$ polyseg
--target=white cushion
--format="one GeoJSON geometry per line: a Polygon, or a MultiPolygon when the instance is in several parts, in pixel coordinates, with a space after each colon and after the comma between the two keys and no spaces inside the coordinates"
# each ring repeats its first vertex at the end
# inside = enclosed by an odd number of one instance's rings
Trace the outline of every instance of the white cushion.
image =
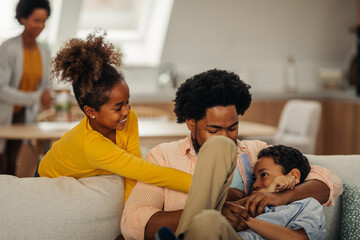
{"type": "Polygon", "coordinates": [[[0,175],[0,239],[115,239],[120,233],[120,223],[124,202],[124,182],[122,177],[115,175],[90,177],[77,180],[71,177],[45,178],[47,177],[33,178],[20,178],[8,175],[0,175]]]}

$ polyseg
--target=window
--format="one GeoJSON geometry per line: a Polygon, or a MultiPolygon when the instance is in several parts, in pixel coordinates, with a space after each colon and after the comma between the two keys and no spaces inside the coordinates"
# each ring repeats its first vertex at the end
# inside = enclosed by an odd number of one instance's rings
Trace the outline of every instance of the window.
{"type": "Polygon", "coordinates": [[[101,29],[106,30],[108,40],[112,41],[115,45],[119,47],[124,54],[124,60],[125,64],[139,66],[157,66],[160,60],[166,33],[174,0],[84,0],[80,10],[79,25],[77,32],[77,36],[84,37],[95,29],[101,29]]]}
{"type": "MultiPolygon", "coordinates": [[[[120,48],[124,55],[124,63],[129,66],[146,66],[155,67],[159,64],[173,4],[173,0],[50,0],[52,10],[51,17],[48,19],[46,27],[40,36],[39,39],[48,43],[54,55],[62,43],[72,37],[79,37],[84,38],[90,33],[98,29],[106,30],[107,34],[107,39],[120,48]]],[[[5,24],[0,25],[0,42],[21,32],[22,28],[15,18],[15,8],[18,0],[5,0],[0,11],[0,21],[5,24]]]]}

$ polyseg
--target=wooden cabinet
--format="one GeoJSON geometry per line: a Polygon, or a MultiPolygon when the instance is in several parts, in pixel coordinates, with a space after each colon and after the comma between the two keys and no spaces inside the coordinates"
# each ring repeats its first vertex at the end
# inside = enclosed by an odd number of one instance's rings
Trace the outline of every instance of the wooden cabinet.
{"type": "Polygon", "coordinates": [[[250,121],[266,124],[274,126],[277,126],[278,124],[281,112],[286,102],[286,100],[277,100],[265,101],[260,100],[262,101],[253,101],[250,106],[249,108],[241,118],[241,120],[245,120],[250,121]]]}
{"type": "Polygon", "coordinates": [[[323,142],[320,146],[319,152],[323,154],[360,154],[360,104],[355,102],[342,101],[334,100],[329,100],[323,103],[323,124],[321,132],[321,138],[323,142]]]}
{"type": "Polygon", "coordinates": [[[355,110],[354,117],[354,132],[353,130],[354,137],[353,150],[355,151],[352,153],[356,154],[360,154],[360,103],[356,103],[354,109],[355,110]]]}
{"type": "Polygon", "coordinates": [[[354,132],[355,122],[355,104],[348,102],[331,100],[323,102],[322,126],[320,138],[323,142],[320,146],[322,147],[318,151],[324,154],[350,154],[355,152],[353,147],[355,138],[354,132]]]}

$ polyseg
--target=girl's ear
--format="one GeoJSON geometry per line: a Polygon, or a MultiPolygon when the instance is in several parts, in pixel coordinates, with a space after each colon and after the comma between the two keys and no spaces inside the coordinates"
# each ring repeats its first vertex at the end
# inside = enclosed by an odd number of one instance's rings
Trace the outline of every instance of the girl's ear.
{"type": "Polygon", "coordinates": [[[95,113],[96,113],[95,109],[92,108],[86,105],[84,107],[84,111],[88,118],[90,119],[94,119],[95,117],[95,113]]]}
{"type": "Polygon", "coordinates": [[[194,119],[186,119],[185,122],[188,128],[191,132],[194,132],[195,130],[195,124],[196,124],[194,119]]]}
{"type": "Polygon", "coordinates": [[[300,183],[300,179],[301,175],[300,170],[296,168],[292,169],[288,174],[285,175],[288,176],[294,176],[295,178],[295,183],[298,184],[300,183]]]}

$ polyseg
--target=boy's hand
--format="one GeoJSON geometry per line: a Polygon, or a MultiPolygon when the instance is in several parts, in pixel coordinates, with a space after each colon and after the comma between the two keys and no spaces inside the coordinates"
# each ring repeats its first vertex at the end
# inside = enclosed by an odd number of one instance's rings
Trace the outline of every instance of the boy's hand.
{"type": "Polygon", "coordinates": [[[245,208],[249,213],[252,217],[254,217],[262,213],[265,206],[270,205],[276,206],[288,204],[288,200],[284,194],[280,193],[265,192],[257,191],[258,192],[253,192],[247,199],[245,204],[245,208]]]}
{"type": "Polygon", "coordinates": [[[296,179],[295,176],[290,176],[282,175],[274,178],[273,180],[267,188],[261,190],[259,191],[272,192],[277,192],[282,191],[288,189],[292,189],[296,186],[295,185],[299,183],[299,179],[296,179]]]}
{"type": "Polygon", "coordinates": [[[249,217],[249,213],[248,212],[243,206],[241,206],[235,202],[226,201],[223,206],[222,211],[222,215],[226,218],[236,231],[243,231],[247,229],[249,229],[248,228],[245,222],[249,217]]]}

